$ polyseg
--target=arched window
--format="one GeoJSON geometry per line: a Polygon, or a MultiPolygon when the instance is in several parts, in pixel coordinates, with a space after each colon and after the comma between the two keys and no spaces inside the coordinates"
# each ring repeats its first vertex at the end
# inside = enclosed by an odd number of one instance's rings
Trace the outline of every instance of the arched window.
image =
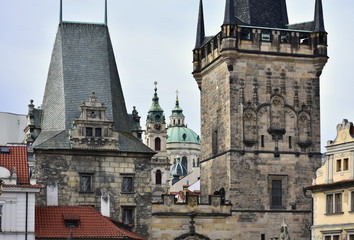
{"type": "Polygon", "coordinates": [[[156,151],[160,151],[161,149],[161,140],[158,136],[156,139],[155,137],[155,149],[156,151]]]}
{"type": "Polygon", "coordinates": [[[187,158],[188,157],[184,156],[182,158],[182,164],[185,168],[187,171],[188,173],[188,169],[187,158]]]}
{"type": "Polygon", "coordinates": [[[156,184],[161,184],[162,178],[162,174],[160,170],[157,170],[155,176],[155,180],[156,184]]]}
{"type": "Polygon", "coordinates": [[[193,167],[196,167],[195,163],[195,159],[193,159],[193,167]]]}

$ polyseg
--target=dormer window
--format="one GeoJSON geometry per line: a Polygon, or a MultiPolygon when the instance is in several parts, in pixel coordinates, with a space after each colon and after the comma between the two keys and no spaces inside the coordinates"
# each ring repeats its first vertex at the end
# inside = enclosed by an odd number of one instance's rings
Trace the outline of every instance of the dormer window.
{"type": "Polygon", "coordinates": [[[70,212],[70,213],[68,212],[63,214],[65,226],[67,228],[78,228],[79,226],[79,222],[80,218],[79,218],[78,214],[70,212]]]}
{"type": "Polygon", "coordinates": [[[65,227],[68,228],[78,228],[79,220],[75,219],[70,219],[72,220],[65,220],[65,227]]]}

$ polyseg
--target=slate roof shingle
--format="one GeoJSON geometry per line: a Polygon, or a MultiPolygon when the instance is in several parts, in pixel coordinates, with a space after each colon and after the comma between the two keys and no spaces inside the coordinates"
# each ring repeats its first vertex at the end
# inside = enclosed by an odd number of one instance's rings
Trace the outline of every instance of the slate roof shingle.
{"type": "Polygon", "coordinates": [[[47,239],[65,239],[70,236],[71,231],[74,239],[96,238],[99,239],[103,238],[122,239],[129,239],[146,240],[132,232],[119,228],[107,218],[103,216],[93,208],[89,206],[36,206],[35,219],[35,227],[36,239],[46,238],[47,239]],[[78,228],[67,228],[65,225],[65,219],[72,220],[79,220],[78,228]]]}

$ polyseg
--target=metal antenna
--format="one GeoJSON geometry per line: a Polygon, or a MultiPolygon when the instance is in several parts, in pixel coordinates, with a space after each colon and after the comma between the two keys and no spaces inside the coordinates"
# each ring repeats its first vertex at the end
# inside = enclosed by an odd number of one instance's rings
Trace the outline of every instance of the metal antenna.
{"type": "Polygon", "coordinates": [[[62,0],[60,0],[60,10],[59,23],[62,23],[62,0]]]}
{"type": "Polygon", "coordinates": [[[107,20],[107,0],[105,0],[105,24],[106,26],[108,21],[107,20]]]}

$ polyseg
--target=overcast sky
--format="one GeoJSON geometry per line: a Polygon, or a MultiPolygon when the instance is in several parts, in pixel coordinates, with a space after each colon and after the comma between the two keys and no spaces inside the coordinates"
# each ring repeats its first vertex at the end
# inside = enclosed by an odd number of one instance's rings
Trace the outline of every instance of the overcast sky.
{"type": "MultiPolygon", "coordinates": [[[[135,105],[141,117],[144,126],[147,112],[151,105],[154,85],[154,81],[158,81],[158,91],[161,105],[168,119],[175,102],[175,91],[179,90],[180,104],[184,111],[188,126],[200,134],[200,110],[199,91],[192,75],[192,50],[194,46],[199,0],[140,0],[134,1],[108,0],[108,24],[128,111],[135,105]]],[[[0,112],[26,114],[29,100],[33,99],[36,106],[41,105],[52,50],[59,21],[59,0],[0,0],[0,112]]],[[[336,126],[344,118],[354,122],[353,98],[354,72],[354,0],[323,0],[326,29],[328,33],[328,54],[330,58],[321,77],[321,122],[322,146],[326,145],[327,141],[335,138],[336,126]]],[[[104,0],[63,0],[63,21],[104,22],[104,0]]],[[[204,0],[204,15],[207,35],[214,35],[218,33],[223,20],[225,0],[204,0]]],[[[315,0],[287,0],[288,12],[290,23],[311,21],[313,17],[315,0]]]]}

